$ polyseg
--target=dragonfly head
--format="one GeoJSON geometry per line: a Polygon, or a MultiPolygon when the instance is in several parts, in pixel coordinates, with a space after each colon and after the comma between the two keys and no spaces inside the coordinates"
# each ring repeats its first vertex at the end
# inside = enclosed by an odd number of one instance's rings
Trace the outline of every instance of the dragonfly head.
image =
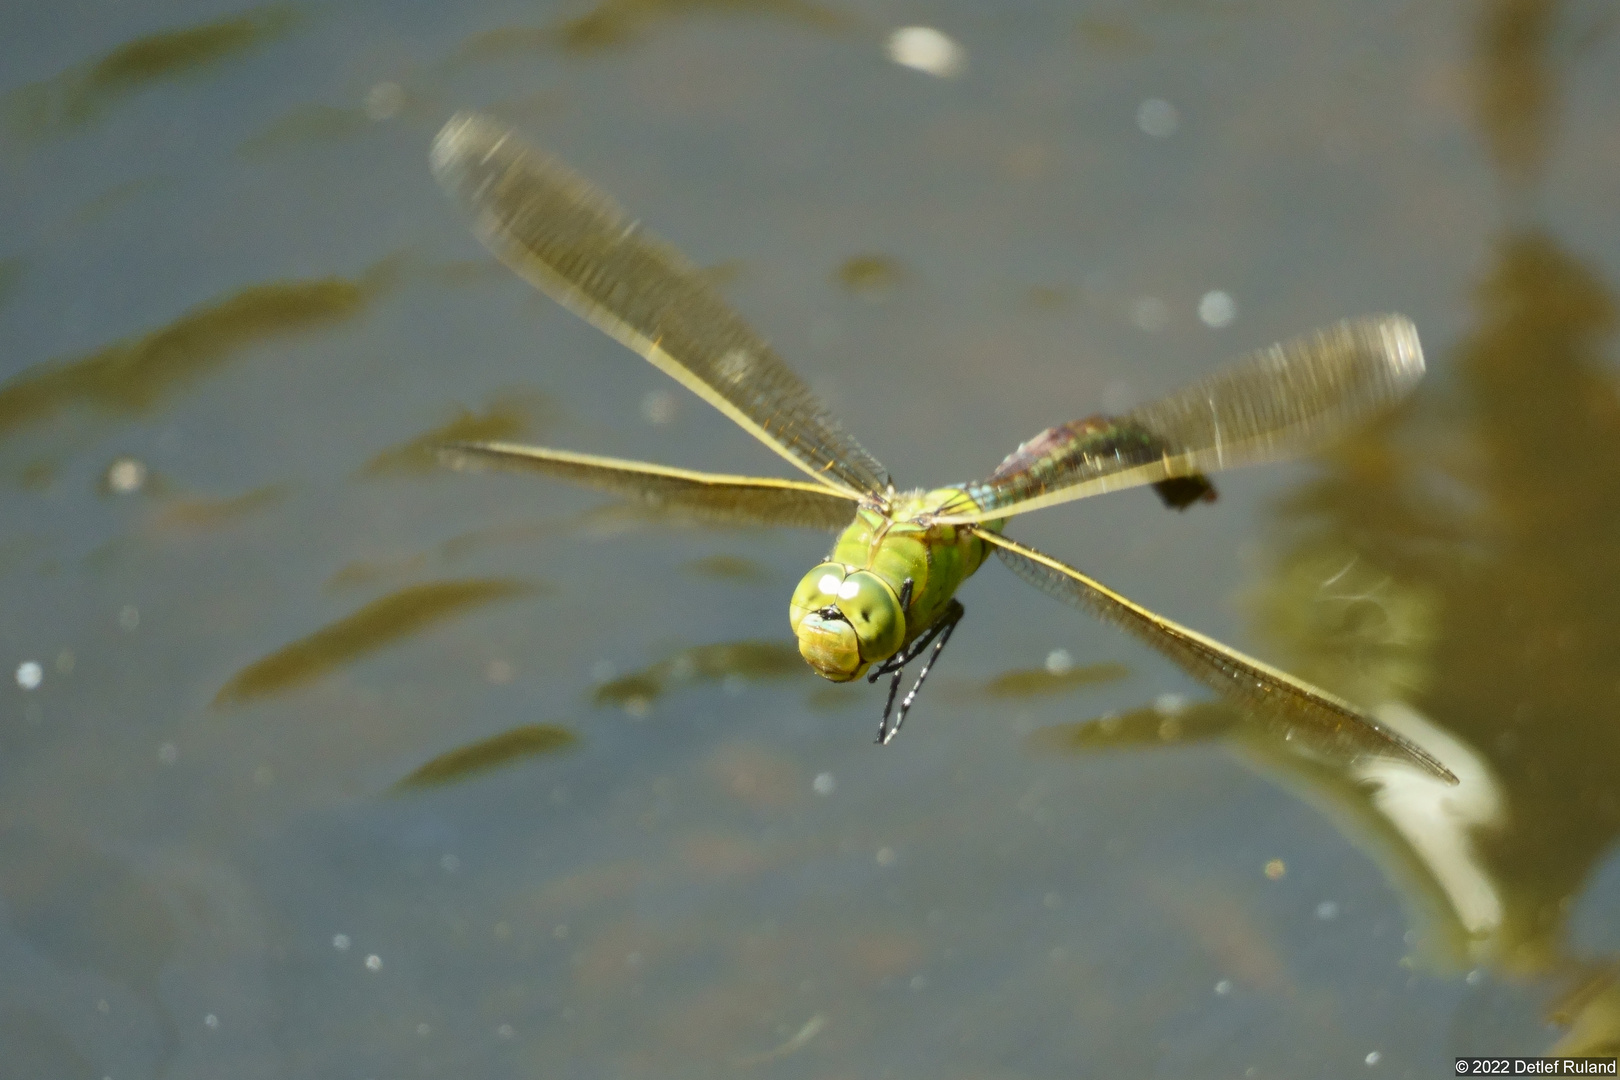
{"type": "Polygon", "coordinates": [[[790,609],[790,622],[797,637],[802,657],[823,677],[839,682],[857,679],[872,664],[896,654],[904,640],[906,622],[894,589],[877,574],[828,562],[813,568],[795,590],[790,609]]]}

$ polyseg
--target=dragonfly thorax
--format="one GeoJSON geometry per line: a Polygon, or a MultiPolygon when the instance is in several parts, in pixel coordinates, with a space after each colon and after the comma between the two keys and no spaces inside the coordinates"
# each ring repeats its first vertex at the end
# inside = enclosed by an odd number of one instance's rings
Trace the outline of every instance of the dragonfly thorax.
{"type": "Polygon", "coordinates": [[[862,505],[826,560],[804,576],[793,594],[789,618],[803,657],[819,674],[834,681],[849,681],[900,652],[903,647],[937,620],[960,583],[982,563],[986,547],[968,529],[936,523],[935,516],[971,505],[960,487],[892,493],[883,507],[862,505]]]}

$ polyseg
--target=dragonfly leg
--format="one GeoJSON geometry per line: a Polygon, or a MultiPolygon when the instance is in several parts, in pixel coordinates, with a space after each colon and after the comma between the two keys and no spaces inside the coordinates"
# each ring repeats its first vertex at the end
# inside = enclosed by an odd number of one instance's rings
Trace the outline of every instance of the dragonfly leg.
{"type": "MultiPolygon", "coordinates": [[[[908,652],[904,651],[882,662],[868,674],[869,684],[874,683],[883,675],[896,671],[910,661],[916,655],[916,651],[908,652]]],[[[908,577],[903,581],[899,598],[900,610],[905,613],[909,606],[914,586],[914,579],[908,577]]]]}
{"type": "Polygon", "coordinates": [[[886,745],[897,735],[929,672],[946,645],[965,611],[960,602],[953,599],[940,617],[906,652],[906,662],[920,654],[930,643],[934,643],[933,652],[920,669],[917,680],[903,700],[890,725],[890,714],[902,672],[895,668],[876,742],[886,745]]]}

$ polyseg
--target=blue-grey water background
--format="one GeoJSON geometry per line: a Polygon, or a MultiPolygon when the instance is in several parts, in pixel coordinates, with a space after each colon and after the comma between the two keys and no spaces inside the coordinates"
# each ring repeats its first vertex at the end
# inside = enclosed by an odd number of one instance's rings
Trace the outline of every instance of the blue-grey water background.
{"type": "Polygon", "coordinates": [[[1620,18],[1597,1],[989,3],[688,0],[242,6],[69,1],[0,12],[0,1071],[0,1077],[1435,1077],[1459,1054],[1608,1049],[1619,1043],[1620,480],[1620,402],[1613,370],[1620,225],[1620,18]],[[1357,697],[1402,700],[1468,774],[1453,796],[1355,781],[1266,742],[1151,653],[988,565],[961,593],[969,613],[896,745],[872,747],[882,688],[821,684],[793,658],[786,598],[828,543],[818,534],[683,527],[535,478],[444,473],[424,447],[444,435],[506,437],[718,471],[781,474],[784,464],[678,386],[493,263],[428,175],[426,151],[439,125],[463,108],[489,111],[576,165],[699,263],[904,484],[971,479],[1046,425],[1148,399],[1239,353],[1351,314],[1401,310],[1421,327],[1431,375],[1408,408],[1312,461],[1219,477],[1220,502],[1172,515],[1142,490],[1035,514],[1014,531],[1157,610],[1357,697]],[[887,45],[902,26],[936,27],[962,51],[938,74],[896,64],[887,45]]]}

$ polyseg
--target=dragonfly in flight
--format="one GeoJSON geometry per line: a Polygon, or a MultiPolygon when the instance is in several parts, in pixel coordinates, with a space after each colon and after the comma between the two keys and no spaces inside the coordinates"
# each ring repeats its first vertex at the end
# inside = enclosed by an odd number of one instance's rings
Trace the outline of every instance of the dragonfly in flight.
{"type": "Polygon", "coordinates": [[[1110,491],[1151,484],[1167,504],[1178,509],[1215,495],[1207,472],[1297,456],[1401,399],[1424,374],[1416,327],[1399,315],[1351,319],[1246,356],[1169,397],[1114,417],[1094,416],[1049,428],[1021,445],[985,480],[925,490],[898,489],[883,466],[837,423],[806,385],[718,294],[701,270],[647,232],[602,191],[494,120],[460,113],[439,132],[431,151],[431,167],[439,183],[470,212],[478,236],[501,260],[549,296],[633,350],[716,408],[804,474],[793,479],[714,474],[655,464],[503,442],[460,442],[443,448],[451,465],[522,468],[713,521],[818,528],[839,533],[829,556],[805,575],[791,596],[790,623],[803,657],[819,675],[836,682],[891,676],[877,742],[892,740],[964,611],[955,591],[993,552],[1025,581],[1126,631],[1226,698],[1313,750],[1341,762],[1393,757],[1452,784],[1456,777],[1429,752],[1348,702],[1148,610],[1064,562],[1006,536],[1005,522],[1018,515],[1110,491]],[[904,667],[926,654],[915,683],[895,707],[904,667]]]}

